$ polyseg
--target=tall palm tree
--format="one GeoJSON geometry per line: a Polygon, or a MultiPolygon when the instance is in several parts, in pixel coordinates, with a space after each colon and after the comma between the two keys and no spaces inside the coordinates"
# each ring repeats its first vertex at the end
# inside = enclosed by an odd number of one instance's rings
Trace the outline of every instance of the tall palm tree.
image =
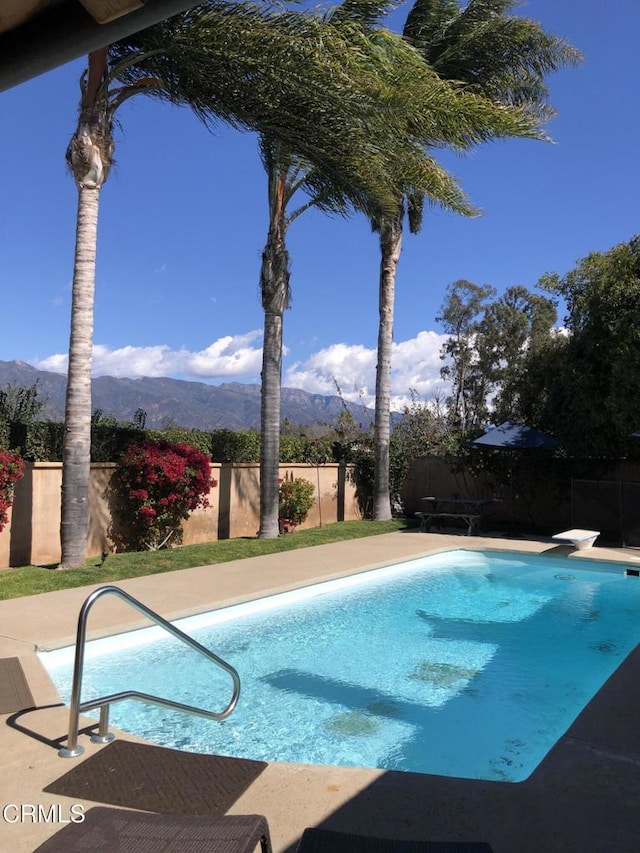
{"type": "Polygon", "coordinates": [[[89,494],[91,427],[91,377],[97,229],[100,193],[112,167],[114,147],[113,128],[114,115],[119,106],[134,94],[157,87],[160,81],[153,78],[140,79],[135,86],[122,87],[114,83],[121,68],[109,68],[107,49],[101,49],[88,56],[88,64],[80,80],[81,93],[77,128],[68,146],[66,158],[78,190],[76,237],[72,292],[72,303],[63,449],[61,528],[61,568],[79,567],[84,563],[89,513],[89,494]]]}
{"type": "MultiPolygon", "coordinates": [[[[508,14],[516,4],[516,0],[471,0],[463,7],[460,0],[416,0],[407,17],[403,35],[441,79],[463,83],[466,90],[504,107],[517,106],[528,113],[539,132],[537,138],[544,138],[543,125],[555,113],[547,101],[546,75],[580,59],[580,53],[564,41],[544,31],[539,23],[508,14]]],[[[381,251],[378,349],[376,375],[375,458],[373,517],[379,520],[390,519],[389,468],[391,361],[396,271],[401,251],[405,212],[412,234],[421,229],[423,208],[421,194],[413,189],[398,198],[395,215],[382,215],[373,224],[379,234],[381,251]]],[[[494,134],[516,137],[523,135],[517,131],[494,134]]],[[[532,136],[530,129],[524,135],[532,136]]]]}

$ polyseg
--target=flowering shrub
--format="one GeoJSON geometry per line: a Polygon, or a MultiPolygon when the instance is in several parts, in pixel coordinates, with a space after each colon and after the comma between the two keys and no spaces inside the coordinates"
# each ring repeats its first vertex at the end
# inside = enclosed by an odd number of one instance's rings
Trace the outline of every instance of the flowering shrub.
{"type": "Polygon", "coordinates": [[[208,506],[208,494],[211,487],[217,485],[211,476],[209,456],[187,444],[172,444],[161,441],[146,441],[130,446],[121,457],[114,475],[113,485],[125,523],[115,537],[117,546],[137,550],[156,550],[166,546],[170,539],[175,543],[181,540],[181,523],[195,508],[208,506]]]}
{"type": "Polygon", "coordinates": [[[24,469],[24,462],[19,455],[4,450],[0,450],[0,533],[8,522],[8,510],[12,504],[14,486],[16,482],[22,478],[24,469]]]}
{"type": "Polygon", "coordinates": [[[294,479],[286,479],[281,482],[279,488],[279,513],[281,530],[286,533],[293,527],[303,522],[306,518],[309,511],[313,505],[315,489],[313,484],[304,478],[296,478],[294,479]]]}

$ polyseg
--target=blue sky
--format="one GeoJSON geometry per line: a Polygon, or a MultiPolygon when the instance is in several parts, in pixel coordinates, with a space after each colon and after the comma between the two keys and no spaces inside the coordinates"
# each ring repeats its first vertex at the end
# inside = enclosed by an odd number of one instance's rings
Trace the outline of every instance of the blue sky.
{"type": "MultiPolygon", "coordinates": [[[[532,289],[546,271],[566,272],[591,251],[607,249],[639,232],[640,171],[638,167],[640,7],[636,0],[528,0],[519,11],[575,45],[585,56],[583,64],[550,77],[551,101],[559,113],[549,127],[556,144],[521,141],[491,143],[463,157],[443,155],[440,159],[458,178],[484,216],[468,220],[438,211],[426,215],[421,235],[406,237],[398,272],[393,373],[394,404],[399,406],[413,387],[427,400],[439,384],[441,330],[435,321],[447,284],[461,278],[502,290],[516,283],[532,289]]],[[[258,289],[260,257],[266,234],[266,183],[254,136],[222,128],[212,136],[190,113],[139,97],[120,110],[115,167],[101,195],[95,314],[94,373],[123,376],[164,375],[209,382],[259,382],[262,318],[258,289]]],[[[65,167],[64,152],[75,125],[82,61],[77,61],[0,95],[0,283],[3,291],[0,360],[20,359],[40,367],[64,371],[68,337],[77,191],[65,167]]],[[[334,393],[336,379],[346,397],[372,403],[374,390],[379,249],[364,217],[336,221],[312,210],[296,221],[290,231],[293,303],[285,318],[284,384],[320,393],[334,393]]]]}

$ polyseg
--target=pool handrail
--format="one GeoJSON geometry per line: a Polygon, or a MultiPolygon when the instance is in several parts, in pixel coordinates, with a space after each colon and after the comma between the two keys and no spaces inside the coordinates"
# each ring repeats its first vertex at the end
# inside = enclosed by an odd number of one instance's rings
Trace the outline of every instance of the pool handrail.
{"type": "Polygon", "coordinates": [[[109,708],[111,703],[131,698],[179,710],[214,719],[223,719],[229,716],[236,707],[240,693],[240,678],[235,668],[125,591],[115,585],[105,585],[91,592],[84,602],[79,612],[76,641],[74,668],[70,706],[69,732],[66,747],[60,748],[58,755],[67,758],[80,756],[84,752],[84,748],[78,744],[79,724],[79,715],[85,711],[100,708],[100,717],[98,733],[91,736],[91,740],[96,743],[107,743],[114,739],[114,735],[109,732],[109,708]],[[179,640],[185,643],[230,674],[233,682],[233,692],[230,702],[222,712],[216,712],[133,690],[116,693],[81,702],[82,678],[83,678],[87,620],[90,610],[98,599],[109,594],[115,595],[142,613],[150,620],[179,640]]]}

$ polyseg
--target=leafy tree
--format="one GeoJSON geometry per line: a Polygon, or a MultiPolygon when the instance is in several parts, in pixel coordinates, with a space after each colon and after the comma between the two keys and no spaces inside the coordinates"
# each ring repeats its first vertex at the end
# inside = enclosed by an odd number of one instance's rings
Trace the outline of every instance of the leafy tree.
{"type": "Polygon", "coordinates": [[[496,290],[490,286],[479,286],[465,280],[458,280],[447,287],[445,299],[436,318],[449,336],[442,349],[441,358],[449,361],[441,368],[441,377],[451,383],[452,392],[447,401],[451,422],[457,430],[464,433],[481,425],[486,418],[487,392],[489,380],[480,363],[477,347],[478,336],[487,300],[495,296],[496,290]]]}
{"type": "MultiPolygon", "coordinates": [[[[482,133],[468,136],[465,147],[500,136],[536,136],[545,138],[542,128],[553,112],[546,100],[548,93],[543,81],[547,74],[579,59],[579,53],[564,41],[543,31],[538,23],[507,14],[515,7],[515,0],[471,0],[463,8],[459,0],[416,0],[408,15],[403,32],[405,38],[441,78],[466,84],[465,90],[506,109],[517,106],[530,116],[532,124],[509,131],[495,126],[488,117],[482,133]]],[[[412,233],[417,233],[422,225],[423,194],[409,184],[397,199],[395,212],[374,223],[380,235],[381,258],[378,351],[376,391],[376,447],[374,517],[381,520],[390,517],[388,474],[390,371],[395,281],[397,264],[400,256],[405,212],[412,233]]]]}
{"type": "Polygon", "coordinates": [[[456,183],[425,154],[424,143],[466,145],[497,135],[533,135],[538,122],[518,106],[509,111],[455,85],[444,85],[414,50],[387,31],[370,29],[372,22],[388,9],[388,3],[351,0],[331,16],[332,27],[312,15],[277,13],[261,17],[251,8],[213,2],[124,42],[124,50],[153,52],[149,63],[131,65],[132,80],[149,73],[173,82],[161,95],[190,105],[209,124],[223,118],[239,126],[254,128],[263,134],[263,155],[269,172],[270,226],[262,264],[261,292],[265,313],[261,478],[261,537],[277,533],[277,477],[282,318],[289,301],[289,272],[285,237],[290,218],[285,203],[299,187],[311,188],[315,204],[343,212],[345,204],[375,206],[379,216],[398,209],[398,200],[408,186],[455,209],[471,211],[456,183]],[[229,54],[229,44],[242,45],[245,50],[229,54]],[[180,29],[185,20],[191,22],[187,38],[180,29]],[[223,55],[223,74],[218,73],[223,55]]]}
{"type": "Polygon", "coordinates": [[[38,381],[29,387],[9,383],[6,387],[0,390],[0,449],[7,449],[11,446],[15,446],[16,440],[14,433],[16,424],[31,425],[36,421],[45,403],[38,398],[38,381]]]}
{"type": "Polygon", "coordinates": [[[477,344],[479,367],[485,377],[491,398],[486,401],[487,406],[491,404],[494,414],[493,418],[497,423],[517,416],[519,409],[519,395],[524,379],[524,368],[528,356],[544,349],[551,340],[552,328],[557,319],[556,307],[550,299],[530,292],[522,286],[515,286],[507,289],[502,296],[488,305],[478,329],[477,344]]]}
{"type": "Polygon", "coordinates": [[[442,347],[441,357],[448,360],[441,370],[442,377],[451,382],[452,392],[447,401],[452,425],[462,433],[479,429],[489,420],[499,422],[520,416],[520,393],[525,380],[526,364],[535,354],[546,349],[552,339],[552,327],[558,315],[553,300],[530,292],[522,286],[509,287],[497,300],[495,289],[489,286],[481,287],[461,279],[449,286],[438,319],[450,336],[442,347]]]}
{"type": "MultiPolygon", "coordinates": [[[[121,80],[131,85],[151,76],[164,80],[164,88],[155,92],[156,97],[191,107],[209,128],[223,121],[237,128],[257,131],[271,144],[281,145],[285,159],[301,158],[304,164],[341,176],[352,192],[376,198],[382,206],[393,204],[394,190],[392,168],[398,159],[390,141],[398,141],[398,123],[406,123],[415,107],[394,99],[381,70],[394,75],[391,48],[396,38],[390,34],[373,47],[357,26],[333,26],[313,12],[264,11],[251,3],[231,3],[210,0],[200,6],[132,36],[109,48],[113,62],[128,61],[121,80]],[[387,111],[387,124],[374,119],[384,97],[387,111]]],[[[449,113],[454,94],[436,104],[441,114],[449,113]]]]}
{"type": "Polygon", "coordinates": [[[392,441],[396,443],[407,468],[412,459],[428,455],[444,455],[449,449],[451,433],[451,425],[441,394],[436,394],[433,400],[426,402],[420,399],[416,393],[412,391],[410,404],[404,407],[401,419],[393,426],[392,441]]]}
{"type": "Polygon", "coordinates": [[[546,274],[538,284],[554,297],[563,297],[568,310],[565,320],[567,336],[561,336],[528,360],[521,404],[523,415],[535,415],[540,425],[561,438],[568,452],[577,455],[614,458],[638,453],[637,440],[630,437],[640,426],[637,404],[640,394],[640,235],[622,243],[605,252],[594,252],[579,261],[576,267],[565,275],[546,274]]]}
{"type": "MultiPolygon", "coordinates": [[[[546,345],[528,353],[523,364],[518,389],[514,419],[528,424],[563,439],[563,448],[567,450],[564,423],[567,418],[566,412],[570,409],[573,392],[571,384],[565,386],[565,377],[560,376],[568,366],[570,343],[568,336],[556,330],[546,345]]],[[[584,438],[583,432],[578,439],[580,443],[584,438]]]]}

